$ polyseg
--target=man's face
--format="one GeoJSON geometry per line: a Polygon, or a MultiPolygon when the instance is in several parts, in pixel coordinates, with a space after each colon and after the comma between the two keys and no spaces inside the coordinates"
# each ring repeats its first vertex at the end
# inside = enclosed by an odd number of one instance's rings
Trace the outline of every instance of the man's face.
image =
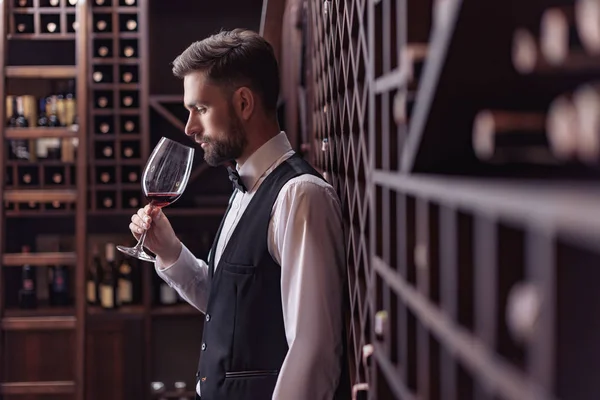
{"type": "Polygon", "coordinates": [[[193,72],[184,77],[184,105],[189,111],[189,116],[185,129],[185,133],[199,143],[204,151],[205,161],[212,166],[216,166],[228,161],[238,158],[242,155],[247,142],[245,132],[241,121],[234,111],[231,100],[222,88],[208,81],[202,72],[193,72]]]}

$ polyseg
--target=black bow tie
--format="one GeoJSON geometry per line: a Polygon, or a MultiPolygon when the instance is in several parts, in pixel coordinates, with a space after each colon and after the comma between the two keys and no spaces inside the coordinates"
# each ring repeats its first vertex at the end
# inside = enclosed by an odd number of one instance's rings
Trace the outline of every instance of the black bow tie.
{"type": "Polygon", "coordinates": [[[240,176],[236,169],[228,165],[227,169],[229,176],[229,178],[233,185],[233,188],[240,190],[244,194],[247,190],[244,184],[241,180],[240,176]]]}

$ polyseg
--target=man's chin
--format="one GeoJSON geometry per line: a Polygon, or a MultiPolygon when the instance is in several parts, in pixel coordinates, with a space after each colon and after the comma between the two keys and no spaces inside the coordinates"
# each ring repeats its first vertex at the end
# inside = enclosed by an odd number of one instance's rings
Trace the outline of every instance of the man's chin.
{"type": "Polygon", "coordinates": [[[212,155],[205,151],[204,155],[204,159],[207,164],[212,167],[217,167],[227,163],[228,160],[224,159],[220,157],[216,157],[212,155]]]}

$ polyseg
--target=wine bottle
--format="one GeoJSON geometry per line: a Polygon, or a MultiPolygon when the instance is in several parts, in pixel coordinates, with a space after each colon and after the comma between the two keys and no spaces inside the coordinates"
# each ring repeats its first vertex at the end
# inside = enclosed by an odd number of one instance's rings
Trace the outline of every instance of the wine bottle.
{"type": "Polygon", "coordinates": [[[103,81],[104,77],[102,72],[100,71],[95,71],[92,76],[95,83],[100,83],[103,81]]]}
{"type": "Polygon", "coordinates": [[[52,22],[48,22],[46,25],[46,31],[49,33],[55,33],[58,27],[56,23],[52,22]]]}
{"type": "Polygon", "coordinates": [[[58,115],[59,111],[58,96],[56,95],[52,95],[46,100],[48,101],[47,108],[49,103],[48,120],[48,127],[61,127],[62,125],[58,115]]]}
{"type": "MultiPolygon", "coordinates": [[[[37,305],[36,274],[35,268],[28,264],[22,266],[21,287],[19,291],[19,307],[26,309],[36,308],[37,305]]],[[[21,250],[23,254],[29,254],[30,250],[29,246],[23,246],[21,250]]]]}
{"type": "Polygon", "coordinates": [[[106,262],[100,287],[100,302],[103,309],[114,309],[118,307],[116,284],[116,280],[115,249],[115,245],[112,243],[107,243],[105,249],[105,258],[106,262]]]}
{"type": "MultiPolygon", "coordinates": [[[[19,160],[19,159],[26,160],[30,160],[29,145],[28,140],[20,139],[15,139],[9,141],[10,149],[9,158],[19,160]]],[[[13,96],[12,99],[13,105],[12,109],[13,111],[12,115],[7,123],[8,127],[15,128],[19,126],[18,124],[23,124],[23,119],[27,121],[23,115],[22,104],[23,106],[22,98],[19,96],[13,96]],[[19,114],[18,104],[21,104],[21,114],[19,114]]]]}
{"type": "Polygon", "coordinates": [[[99,96],[97,99],[97,106],[100,108],[105,108],[108,106],[109,102],[108,98],[105,96],[99,96]]]}
{"type": "Polygon", "coordinates": [[[160,281],[160,288],[159,292],[160,300],[160,304],[165,305],[172,305],[177,303],[177,291],[162,279],[160,281]]]}
{"type": "Polygon", "coordinates": [[[100,46],[98,49],[98,56],[103,57],[107,57],[110,52],[110,49],[106,46],[100,46]]]}
{"type": "Polygon", "coordinates": [[[109,172],[102,172],[100,175],[100,180],[99,178],[100,183],[102,183],[107,184],[111,182],[111,176],[109,172]]]}
{"type": "Polygon", "coordinates": [[[67,85],[67,90],[64,95],[65,115],[65,119],[63,122],[63,126],[73,126],[76,122],[77,105],[76,98],[75,81],[70,79],[67,85]]]}
{"type": "Polygon", "coordinates": [[[50,280],[49,278],[50,286],[50,304],[53,306],[65,306],[69,304],[69,272],[67,267],[62,265],[49,267],[50,280]]]}
{"type": "Polygon", "coordinates": [[[29,122],[27,118],[25,117],[24,112],[24,104],[23,99],[21,96],[17,96],[16,101],[18,102],[16,103],[17,109],[17,114],[15,122],[15,127],[21,128],[28,127],[29,127],[29,122]]]}
{"type": "Polygon", "coordinates": [[[129,119],[123,123],[123,130],[128,133],[131,133],[135,131],[136,129],[136,124],[133,120],[129,119]]]}
{"type": "Polygon", "coordinates": [[[135,31],[137,28],[137,21],[134,19],[128,19],[125,25],[127,30],[130,31],[135,31]]]}
{"type": "Polygon", "coordinates": [[[94,124],[95,128],[94,133],[98,134],[99,133],[104,134],[113,133],[112,130],[113,117],[101,116],[96,116],[94,120],[94,124]]]}
{"type": "Polygon", "coordinates": [[[107,145],[102,148],[102,156],[105,158],[110,159],[114,157],[114,151],[112,146],[111,145],[107,145]]]}
{"type": "Polygon", "coordinates": [[[136,167],[124,167],[122,177],[124,182],[129,183],[137,183],[139,179],[139,173],[137,169],[136,171],[136,167]]]}
{"type": "Polygon", "coordinates": [[[135,49],[131,46],[126,46],[124,49],[123,53],[125,56],[125,57],[129,58],[133,57],[135,53],[135,49]]]}
{"type": "Polygon", "coordinates": [[[49,121],[46,112],[46,98],[41,98],[39,102],[39,114],[37,124],[40,127],[48,127],[49,123],[49,121]]]}
{"type": "Polygon", "coordinates": [[[187,386],[185,382],[183,381],[177,381],[175,382],[174,383],[175,393],[178,397],[176,398],[179,400],[190,400],[188,396],[185,395],[186,388],[187,386]]]}
{"type": "Polygon", "coordinates": [[[87,283],[86,285],[87,301],[89,305],[97,305],[99,301],[98,289],[99,283],[100,274],[102,270],[101,260],[100,259],[98,245],[94,244],[92,252],[92,260],[90,268],[88,268],[87,273],[87,283]]]}
{"type": "Polygon", "coordinates": [[[106,21],[101,19],[96,22],[96,30],[97,32],[101,32],[105,30],[107,26],[108,25],[106,21]]]}
{"type": "Polygon", "coordinates": [[[545,114],[533,112],[520,112],[497,110],[482,110],[476,115],[473,125],[473,147],[476,155],[481,161],[506,164],[511,163],[546,164],[552,164],[556,162],[556,156],[552,153],[545,127],[545,114]]]}
{"type": "Polygon", "coordinates": [[[100,196],[100,202],[102,207],[106,209],[110,209],[113,208],[114,204],[114,197],[113,197],[110,195],[102,195],[104,196],[100,196]]]}
{"type": "Polygon", "coordinates": [[[17,111],[17,105],[16,107],[17,101],[16,96],[8,96],[7,101],[10,101],[11,104],[7,108],[8,113],[10,113],[10,117],[7,121],[7,127],[13,128],[16,127],[16,120],[18,116],[17,111]]]}
{"type": "Polygon", "coordinates": [[[119,268],[118,291],[118,298],[119,304],[125,305],[133,303],[133,289],[132,268],[128,260],[124,258],[121,263],[119,268]]]}
{"type": "Polygon", "coordinates": [[[137,208],[139,205],[139,201],[137,197],[133,196],[129,198],[127,201],[127,205],[128,204],[130,208],[137,208]]]}

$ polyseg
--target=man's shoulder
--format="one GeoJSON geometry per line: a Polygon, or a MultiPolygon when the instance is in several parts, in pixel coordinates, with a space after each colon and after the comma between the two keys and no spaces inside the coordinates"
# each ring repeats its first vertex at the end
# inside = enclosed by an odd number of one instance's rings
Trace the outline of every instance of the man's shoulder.
{"type": "Polygon", "coordinates": [[[324,196],[327,197],[333,197],[337,200],[337,194],[332,186],[327,181],[322,178],[309,173],[305,173],[291,178],[282,188],[279,194],[279,197],[291,197],[301,196],[310,199],[317,199],[324,196]]]}

